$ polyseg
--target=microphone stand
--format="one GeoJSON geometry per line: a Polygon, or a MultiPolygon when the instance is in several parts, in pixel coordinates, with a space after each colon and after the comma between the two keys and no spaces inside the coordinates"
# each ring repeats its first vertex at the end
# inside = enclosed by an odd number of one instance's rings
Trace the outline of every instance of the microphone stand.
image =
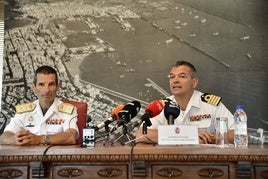
{"type": "Polygon", "coordinates": [[[104,129],[104,134],[103,134],[97,137],[101,138],[102,139],[98,140],[98,142],[103,141],[103,146],[107,145],[109,142],[112,146],[113,144],[113,143],[110,139],[110,134],[116,130],[118,128],[114,127],[113,128],[111,131],[109,125],[111,122],[106,122],[104,123],[104,127],[105,131],[104,129]]]}
{"type": "MultiPolygon", "coordinates": [[[[143,135],[139,137],[132,140],[130,140],[124,144],[126,144],[131,142],[135,142],[140,139],[144,137],[153,144],[156,144],[154,141],[147,137],[147,127],[148,127],[147,123],[148,121],[146,120],[150,120],[149,117],[147,118],[143,118],[141,122],[143,124],[142,129],[142,133],[143,135]]],[[[140,123],[139,128],[141,125],[140,123]]]]}
{"type": "Polygon", "coordinates": [[[117,128],[113,128],[112,132],[111,130],[110,132],[109,124],[107,123],[105,123],[105,141],[103,142],[103,146],[104,146],[110,143],[112,147],[113,143],[110,139],[110,133],[114,132],[116,129],[117,128]]]}
{"type": "Polygon", "coordinates": [[[124,145],[132,141],[128,133],[127,126],[124,122],[122,125],[122,133],[119,137],[114,140],[113,144],[120,140],[121,138],[125,136],[126,138],[127,136],[128,142],[123,143],[122,141],[121,144],[124,145]]]}
{"type": "Polygon", "coordinates": [[[174,121],[175,117],[173,115],[169,115],[168,118],[168,125],[174,125],[174,121]]]}

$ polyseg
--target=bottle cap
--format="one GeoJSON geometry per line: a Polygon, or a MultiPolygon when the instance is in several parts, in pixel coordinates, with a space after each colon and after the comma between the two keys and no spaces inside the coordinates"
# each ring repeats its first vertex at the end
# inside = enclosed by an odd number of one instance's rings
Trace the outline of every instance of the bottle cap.
{"type": "Polygon", "coordinates": [[[240,104],[239,103],[236,107],[236,109],[244,109],[244,106],[240,104]]]}

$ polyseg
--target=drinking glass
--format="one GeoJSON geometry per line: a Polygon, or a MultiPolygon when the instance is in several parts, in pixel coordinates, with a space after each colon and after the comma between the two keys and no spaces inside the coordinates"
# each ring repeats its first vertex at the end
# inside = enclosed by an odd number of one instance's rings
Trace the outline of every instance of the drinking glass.
{"type": "Polygon", "coordinates": [[[215,128],[215,132],[216,136],[215,137],[216,141],[216,145],[221,148],[225,148],[224,147],[229,145],[228,130],[228,118],[226,117],[217,117],[216,120],[215,128]]]}

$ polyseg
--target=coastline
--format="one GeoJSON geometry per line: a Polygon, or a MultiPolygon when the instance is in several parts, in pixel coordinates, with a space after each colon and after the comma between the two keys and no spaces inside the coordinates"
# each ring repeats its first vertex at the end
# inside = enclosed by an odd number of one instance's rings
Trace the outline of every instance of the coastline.
{"type": "Polygon", "coordinates": [[[70,59],[70,61],[66,62],[64,62],[69,72],[72,76],[79,75],[80,75],[80,70],[79,68],[81,64],[84,59],[82,57],[81,59],[79,58],[75,59],[70,59]]]}

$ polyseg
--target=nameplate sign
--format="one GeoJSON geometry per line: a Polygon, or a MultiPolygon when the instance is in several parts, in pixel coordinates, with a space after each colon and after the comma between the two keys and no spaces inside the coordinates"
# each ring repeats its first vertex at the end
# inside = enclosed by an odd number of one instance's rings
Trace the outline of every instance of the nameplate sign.
{"type": "Polygon", "coordinates": [[[198,126],[194,126],[178,125],[159,125],[158,128],[158,144],[161,145],[194,145],[199,144],[198,130],[198,126]]]}

